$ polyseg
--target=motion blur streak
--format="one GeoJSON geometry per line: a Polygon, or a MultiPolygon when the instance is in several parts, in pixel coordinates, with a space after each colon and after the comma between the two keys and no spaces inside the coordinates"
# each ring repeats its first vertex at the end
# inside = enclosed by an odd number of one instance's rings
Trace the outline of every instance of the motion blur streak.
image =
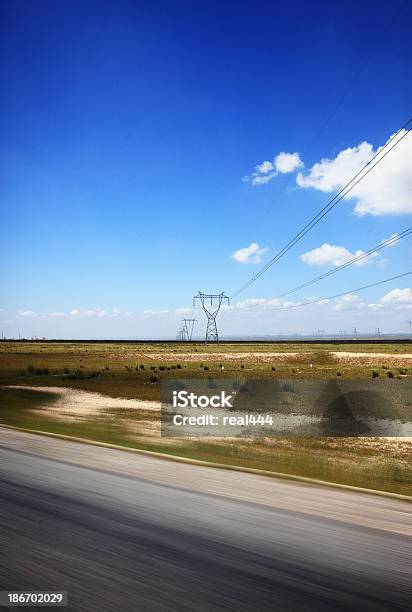
{"type": "Polygon", "coordinates": [[[0,589],[68,590],[70,610],[107,611],[150,611],[279,610],[283,611],[364,610],[408,610],[412,598],[409,561],[411,553],[410,504],[401,501],[184,464],[0,429],[1,502],[0,509],[0,589]]]}

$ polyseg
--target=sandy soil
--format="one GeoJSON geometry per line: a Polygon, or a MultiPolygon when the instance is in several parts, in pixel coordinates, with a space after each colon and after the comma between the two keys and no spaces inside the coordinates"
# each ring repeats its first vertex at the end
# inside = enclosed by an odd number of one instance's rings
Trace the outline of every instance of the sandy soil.
{"type": "Polygon", "coordinates": [[[55,417],[61,416],[65,419],[69,417],[90,417],[109,410],[135,410],[143,412],[156,412],[160,410],[160,403],[153,401],[117,398],[112,398],[98,393],[63,387],[41,386],[9,385],[8,388],[23,389],[53,393],[57,396],[56,401],[49,405],[45,409],[41,409],[43,414],[45,410],[55,417]]]}
{"type": "Polygon", "coordinates": [[[395,366],[412,365],[412,354],[405,353],[401,354],[383,353],[337,352],[331,352],[330,354],[337,360],[341,362],[345,362],[356,365],[376,365],[378,360],[382,361],[383,365],[393,365],[395,366]]]}
{"type": "Polygon", "coordinates": [[[302,353],[292,352],[285,353],[279,352],[272,352],[268,353],[262,352],[227,352],[215,352],[213,353],[151,353],[150,355],[153,359],[166,360],[182,360],[192,362],[215,361],[220,359],[230,361],[242,361],[251,359],[262,362],[274,360],[272,358],[283,359],[288,359],[293,356],[302,355],[302,353]]]}
{"type": "MultiPolygon", "coordinates": [[[[154,361],[173,361],[198,362],[235,361],[242,361],[246,362],[252,360],[259,363],[291,361],[291,359],[298,357],[300,360],[305,357],[305,352],[225,352],[204,353],[151,353],[144,356],[146,359],[150,359],[154,361]]],[[[381,353],[375,352],[371,353],[363,352],[332,351],[327,353],[338,361],[356,365],[377,365],[377,360],[381,360],[384,365],[402,366],[412,364],[412,353],[381,353]]],[[[112,355],[113,358],[119,358],[119,356],[112,355]]],[[[124,354],[120,357],[124,359],[124,354]]]]}

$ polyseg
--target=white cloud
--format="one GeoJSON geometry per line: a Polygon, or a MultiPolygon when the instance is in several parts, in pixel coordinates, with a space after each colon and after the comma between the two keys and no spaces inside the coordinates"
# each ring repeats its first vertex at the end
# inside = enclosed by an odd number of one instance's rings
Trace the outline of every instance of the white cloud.
{"type": "Polygon", "coordinates": [[[252,243],[247,247],[241,248],[235,251],[230,257],[239,263],[251,263],[256,264],[262,262],[262,256],[269,251],[269,249],[260,247],[258,243],[252,243]]]}
{"type": "Polygon", "coordinates": [[[382,240],[381,243],[382,244],[388,241],[392,241],[387,245],[389,247],[387,248],[395,246],[400,240],[399,235],[398,233],[393,233],[390,237],[382,240]]]}
{"type": "Polygon", "coordinates": [[[47,313],[37,312],[30,310],[17,310],[17,317],[28,318],[37,318],[41,319],[54,318],[60,318],[65,316],[65,313],[60,311],[56,312],[49,312],[47,313]]]}
{"type": "Polygon", "coordinates": [[[106,316],[108,317],[115,318],[128,318],[133,315],[133,313],[128,311],[124,311],[120,309],[116,306],[112,311],[108,311],[106,316]]]}
{"type": "MultiPolygon", "coordinates": [[[[287,310],[307,303],[318,299],[315,295],[314,296],[306,297],[300,300],[292,301],[277,297],[269,298],[249,298],[231,305],[228,309],[231,310],[241,310],[255,312],[272,311],[270,310],[278,311],[287,310]]],[[[327,298],[320,299],[314,306],[322,306],[330,304],[331,300],[327,298]]]]}
{"type": "Polygon", "coordinates": [[[259,185],[263,185],[268,183],[277,175],[276,171],[271,173],[262,175],[257,174],[257,173],[253,175],[251,181],[254,186],[259,185]]]}
{"type": "Polygon", "coordinates": [[[359,302],[360,299],[358,295],[354,294],[348,294],[346,295],[336,299],[338,299],[340,303],[348,303],[359,302]]]}
{"type": "Polygon", "coordinates": [[[229,309],[234,310],[257,313],[272,310],[280,312],[288,311],[293,314],[295,307],[298,312],[304,313],[309,312],[312,317],[318,307],[322,307],[322,311],[326,313],[335,312],[366,311],[377,312],[384,311],[388,316],[396,310],[403,308],[412,308],[412,288],[406,288],[404,289],[395,289],[386,294],[375,303],[368,303],[364,296],[360,296],[353,293],[331,299],[326,298],[320,299],[316,296],[307,296],[301,299],[294,301],[288,301],[281,298],[249,298],[231,305],[229,309]],[[296,308],[300,305],[308,305],[303,309],[296,308]]]}
{"type": "Polygon", "coordinates": [[[193,313],[193,308],[188,308],[180,307],[182,308],[177,308],[175,311],[176,314],[180,316],[184,316],[191,315],[192,311],[193,313]]]}
{"type": "MultiPolygon", "coordinates": [[[[300,258],[303,262],[313,266],[323,266],[327,265],[334,266],[339,266],[344,264],[354,258],[362,255],[365,253],[363,250],[359,249],[353,253],[343,246],[338,246],[327,243],[325,243],[317,248],[302,254],[300,258]]],[[[364,258],[359,261],[354,263],[354,265],[359,266],[365,265],[371,262],[379,253],[371,253],[369,256],[364,258]]]]}
{"type": "Polygon", "coordinates": [[[241,181],[247,182],[251,182],[253,186],[266,184],[269,182],[277,175],[276,171],[261,171],[260,168],[264,167],[268,164],[272,165],[271,162],[264,162],[257,166],[255,172],[250,175],[244,176],[241,181]]]}
{"type": "Polygon", "coordinates": [[[349,294],[335,299],[334,309],[339,312],[344,311],[358,310],[365,307],[366,303],[358,296],[354,294],[349,294]]]}
{"type": "Polygon", "coordinates": [[[91,317],[95,316],[99,316],[100,312],[94,309],[89,309],[82,312],[83,317],[84,316],[91,317]]]}
{"type": "Polygon", "coordinates": [[[283,307],[285,302],[280,298],[250,298],[236,303],[229,307],[231,309],[237,309],[241,310],[246,309],[260,307],[260,309],[269,309],[274,308],[283,307]]]}
{"type": "Polygon", "coordinates": [[[63,311],[41,312],[35,312],[31,310],[21,310],[17,311],[17,317],[36,318],[44,320],[49,319],[63,318],[67,317],[72,318],[102,318],[129,317],[132,313],[121,311],[119,308],[115,308],[111,311],[99,308],[83,309],[76,308],[67,313],[63,311]]]}
{"type": "Polygon", "coordinates": [[[171,311],[167,309],[159,310],[151,309],[147,309],[143,311],[143,314],[147,316],[155,316],[169,314],[170,312],[171,311]]]}
{"type": "Polygon", "coordinates": [[[267,174],[274,170],[274,168],[273,164],[269,161],[265,161],[260,164],[261,165],[256,166],[256,171],[261,174],[267,174]]]}
{"type": "Polygon", "coordinates": [[[380,303],[386,305],[394,305],[401,308],[412,308],[412,292],[411,288],[406,288],[402,289],[396,288],[385,295],[380,299],[380,303]]]}
{"type": "Polygon", "coordinates": [[[385,307],[382,305],[384,304],[372,303],[371,303],[367,305],[370,310],[374,311],[378,311],[385,307]]]}
{"type": "Polygon", "coordinates": [[[31,310],[20,310],[17,312],[17,316],[22,317],[32,318],[37,316],[37,313],[31,310]]]}
{"type": "Polygon", "coordinates": [[[72,310],[68,313],[72,316],[77,317],[104,317],[108,315],[108,313],[106,310],[98,308],[93,309],[83,310],[77,308],[72,310]]]}
{"type": "Polygon", "coordinates": [[[277,172],[284,173],[288,173],[293,172],[298,169],[304,166],[303,162],[300,158],[299,152],[289,153],[281,152],[275,157],[274,164],[277,172]]]}
{"type": "Polygon", "coordinates": [[[246,182],[251,182],[254,186],[266,184],[272,180],[279,173],[290,173],[304,166],[299,154],[298,152],[292,153],[280,152],[274,159],[273,161],[264,161],[256,166],[255,167],[255,171],[250,175],[244,176],[242,180],[246,182]]]}
{"type": "Polygon", "coordinates": [[[371,144],[363,142],[359,146],[346,149],[340,152],[335,159],[330,159],[324,158],[318,163],[314,164],[306,176],[302,172],[298,173],[296,180],[298,186],[304,188],[311,187],[324,192],[329,192],[341,189],[355,174],[361,170],[364,166],[373,156],[373,148],[371,144]]]}
{"type": "MultiPolygon", "coordinates": [[[[358,183],[345,198],[357,200],[354,211],[359,216],[369,214],[374,216],[408,214],[412,212],[412,139],[410,135],[405,136],[407,130],[401,130],[393,139],[387,149],[376,160],[381,160],[377,167],[371,170],[369,174],[358,183]],[[396,142],[400,142],[386,157],[382,157],[396,142]]],[[[299,173],[296,180],[298,186],[302,188],[312,188],[325,192],[338,191],[378,153],[382,150],[382,146],[375,150],[371,144],[365,141],[357,146],[343,150],[333,159],[323,159],[318,163],[314,164],[307,174],[299,173]]]]}

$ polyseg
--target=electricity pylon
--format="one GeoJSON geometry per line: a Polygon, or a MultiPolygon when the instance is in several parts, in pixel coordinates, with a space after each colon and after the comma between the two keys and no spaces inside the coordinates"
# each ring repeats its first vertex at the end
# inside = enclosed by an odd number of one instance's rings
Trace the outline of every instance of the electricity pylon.
{"type": "Polygon", "coordinates": [[[185,330],[183,327],[179,329],[176,336],[176,340],[180,341],[184,341],[185,339],[185,330]]]}
{"type": "Polygon", "coordinates": [[[218,342],[219,339],[216,322],[216,318],[223,303],[230,305],[229,297],[223,292],[220,294],[205,294],[199,291],[198,295],[194,296],[193,301],[194,307],[196,304],[196,300],[200,300],[202,306],[207,318],[207,324],[205,340],[207,342],[218,342]]]}
{"type": "Polygon", "coordinates": [[[183,324],[184,338],[187,341],[191,341],[192,339],[194,328],[196,322],[196,318],[184,318],[182,321],[183,324]]]}

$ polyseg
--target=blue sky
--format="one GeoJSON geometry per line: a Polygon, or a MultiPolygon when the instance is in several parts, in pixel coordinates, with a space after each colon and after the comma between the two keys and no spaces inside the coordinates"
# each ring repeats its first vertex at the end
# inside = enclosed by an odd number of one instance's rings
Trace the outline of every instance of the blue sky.
{"type": "MultiPolygon", "coordinates": [[[[233,253],[258,243],[263,265],[335,192],[346,169],[329,164],[321,169],[322,177],[315,179],[311,168],[323,159],[333,160],[349,148],[347,172],[359,164],[361,142],[369,143],[373,151],[383,144],[411,115],[412,84],[409,75],[412,46],[409,29],[412,7],[408,2],[387,36],[383,34],[402,4],[388,0],[359,2],[231,3],[77,1],[18,0],[1,3],[1,73],[1,246],[2,327],[8,335],[87,336],[142,336],[173,335],[182,312],[197,291],[233,293],[259,269],[259,263],[238,262],[233,253]],[[298,154],[302,167],[286,173],[278,171],[266,185],[243,180],[265,161],[272,163],[279,153],[298,154]],[[307,148],[350,84],[349,92],[316,142],[307,148]],[[331,172],[336,182],[325,191],[331,172]],[[353,78],[369,57],[359,79],[353,78]]],[[[412,224],[411,207],[405,195],[410,188],[411,167],[404,161],[411,149],[412,134],[407,136],[396,159],[368,193],[345,201],[281,261],[235,300],[268,299],[335,266],[337,261],[307,264],[301,257],[326,243],[353,253],[367,249],[412,224]],[[386,192],[389,209],[373,201],[377,193],[386,192]]],[[[351,311],[349,307],[331,313],[330,330],[361,320],[364,327],[403,328],[411,312],[410,279],[362,293],[365,304],[381,304],[380,308],[351,311]],[[398,289],[391,305],[379,302],[389,291],[398,289]]],[[[412,256],[410,237],[363,266],[353,267],[297,295],[293,299],[330,295],[409,270],[412,256]]],[[[227,333],[269,333],[317,328],[323,314],[309,309],[297,316],[267,309],[262,317],[242,314],[245,304],[223,314],[222,323],[227,333]]]]}

